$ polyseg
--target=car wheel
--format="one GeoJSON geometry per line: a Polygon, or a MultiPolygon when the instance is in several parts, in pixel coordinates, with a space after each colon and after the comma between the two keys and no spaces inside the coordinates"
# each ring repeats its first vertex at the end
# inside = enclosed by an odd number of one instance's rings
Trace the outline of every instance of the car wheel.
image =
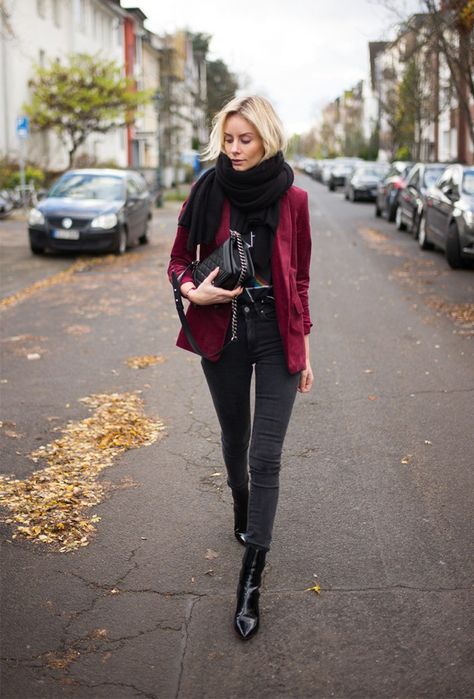
{"type": "Polygon", "coordinates": [[[329,191],[333,192],[334,190],[335,192],[335,187],[334,183],[330,182],[329,181],[328,187],[329,191]]]}
{"type": "Polygon", "coordinates": [[[115,243],[114,252],[117,255],[122,255],[126,252],[128,241],[126,229],[122,228],[118,232],[115,243]]]}
{"type": "Polygon", "coordinates": [[[396,214],[399,207],[398,206],[396,202],[395,203],[390,206],[389,205],[388,214],[388,221],[390,222],[394,222],[396,218],[396,214]]]}
{"type": "Polygon", "coordinates": [[[139,243],[140,245],[144,245],[149,243],[148,228],[148,221],[146,221],[145,227],[143,233],[139,238],[139,243]]]}
{"type": "Polygon", "coordinates": [[[452,223],[449,228],[446,243],[446,248],[445,253],[447,262],[451,268],[456,269],[462,267],[462,262],[460,244],[458,231],[456,223],[452,223]]]}
{"type": "Polygon", "coordinates": [[[396,226],[398,230],[402,231],[406,229],[406,225],[403,221],[402,218],[402,210],[401,206],[398,206],[396,210],[395,219],[396,226]]]}
{"type": "Polygon", "coordinates": [[[376,199],[375,208],[375,217],[380,218],[382,214],[382,212],[378,204],[377,200],[376,199]]]}
{"type": "Polygon", "coordinates": [[[418,241],[419,247],[423,250],[433,249],[433,244],[428,240],[428,236],[426,226],[426,218],[425,214],[422,214],[420,220],[419,226],[418,241]]]}
{"type": "Polygon", "coordinates": [[[356,200],[355,192],[352,188],[352,190],[350,190],[350,201],[354,203],[356,200]]]}
{"type": "Polygon", "coordinates": [[[346,190],[344,195],[345,199],[345,200],[349,200],[349,196],[347,190],[346,190]]]}
{"type": "Polygon", "coordinates": [[[30,248],[32,253],[36,255],[43,255],[45,251],[45,247],[39,246],[35,244],[30,241],[30,248]]]}

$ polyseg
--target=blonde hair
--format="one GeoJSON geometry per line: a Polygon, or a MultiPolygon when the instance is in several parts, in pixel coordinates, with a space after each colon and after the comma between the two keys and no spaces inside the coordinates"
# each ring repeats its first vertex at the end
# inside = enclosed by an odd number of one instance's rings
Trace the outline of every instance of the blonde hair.
{"type": "Polygon", "coordinates": [[[224,149],[224,133],[225,123],[228,117],[234,114],[238,114],[253,125],[262,139],[264,150],[263,161],[275,155],[279,150],[284,151],[287,144],[282,123],[271,104],[265,97],[255,96],[235,97],[230,101],[215,115],[208,145],[202,153],[203,157],[210,160],[215,160],[224,149]]]}

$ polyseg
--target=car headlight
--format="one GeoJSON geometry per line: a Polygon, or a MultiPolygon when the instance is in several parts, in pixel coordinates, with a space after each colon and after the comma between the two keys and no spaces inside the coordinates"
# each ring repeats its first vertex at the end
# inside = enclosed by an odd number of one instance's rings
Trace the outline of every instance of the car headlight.
{"type": "Polygon", "coordinates": [[[464,219],[468,227],[473,227],[474,223],[474,212],[470,210],[466,210],[463,214],[464,219]]]}
{"type": "Polygon", "coordinates": [[[32,208],[29,213],[28,218],[28,224],[33,226],[34,225],[42,225],[45,223],[45,219],[43,214],[39,209],[33,208],[32,208]]]}
{"type": "Polygon", "coordinates": [[[93,228],[109,229],[113,228],[117,225],[118,219],[116,214],[105,214],[96,217],[92,220],[90,225],[92,229],[93,228]]]}

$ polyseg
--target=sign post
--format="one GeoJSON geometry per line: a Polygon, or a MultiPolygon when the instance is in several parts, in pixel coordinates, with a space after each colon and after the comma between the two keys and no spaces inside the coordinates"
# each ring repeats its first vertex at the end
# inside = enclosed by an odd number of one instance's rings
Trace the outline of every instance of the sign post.
{"type": "Polygon", "coordinates": [[[16,133],[20,143],[20,150],[19,148],[20,155],[19,159],[21,191],[21,198],[23,209],[25,204],[26,183],[25,176],[24,147],[24,143],[29,135],[29,119],[26,115],[17,116],[16,123],[16,133]]]}

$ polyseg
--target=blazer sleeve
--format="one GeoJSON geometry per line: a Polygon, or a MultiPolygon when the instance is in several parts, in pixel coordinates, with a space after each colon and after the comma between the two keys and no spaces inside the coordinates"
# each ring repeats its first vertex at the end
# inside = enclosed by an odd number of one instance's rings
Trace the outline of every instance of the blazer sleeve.
{"type": "MultiPolygon", "coordinates": [[[[179,277],[189,266],[189,269],[182,275],[181,284],[189,281],[193,282],[192,272],[190,266],[195,259],[195,255],[187,249],[188,229],[178,225],[175,239],[172,248],[170,256],[170,260],[167,272],[169,280],[172,284],[172,277],[173,271],[179,277]]],[[[179,214],[181,214],[186,204],[185,201],[179,214]]]]}
{"type": "Polygon", "coordinates": [[[299,208],[296,222],[297,232],[297,264],[296,279],[297,291],[303,307],[303,313],[304,335],[309,334],[312,325],[309,308],[309,300],[308,296],[311,249],[312,245],[308,201],[308,195],[304,191],[304,199],[299,208]]]}

